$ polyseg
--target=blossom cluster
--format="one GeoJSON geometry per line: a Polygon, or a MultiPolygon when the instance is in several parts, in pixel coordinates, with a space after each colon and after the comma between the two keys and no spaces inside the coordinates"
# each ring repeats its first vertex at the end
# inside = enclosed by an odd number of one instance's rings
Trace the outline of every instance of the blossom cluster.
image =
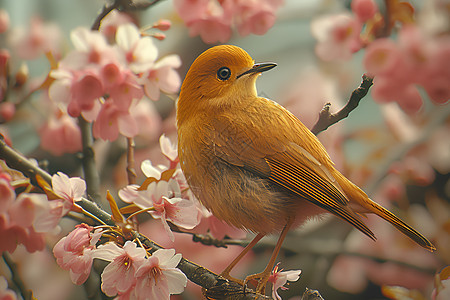
{"type": "Polygon", "coordinates": [[[53,193],[51,201],[48,201],[48,196],[41,194],[24,192],[17,195],[13,186],[14,182],[11,176],[6,172],[0,172],[0,252],[7,251],[12,253],[16,248],[20,244],[24,245],[28,252],[40,251],[45,247],[44,234],[50,232],[56,228],[61,218],[71,210],[74,202],[80,200],[86,189],[84,181],[78,177],[70,178],[66,175],[62,173],[55,174],[52,178],[53,193]]]}
{"type": "Polygon", "coordinates": [[[169,55],[157,61],[158,51],[151,37],[142,35],[138,28],[131,22],[118,27],[115,36],[115,45],[111,45],[102,33],[84,28],[78,28],[72,31],[71,39],[75,49],[67,54],[58,64],[58,68],[51,71],[50,76],[55,79],[49,89],[50,98],[64,108],[70,116],[77,117],[81,115],[87,120],[94,123],[93,130],[94,136],[107,140],[115,140],[119,134],[129,137],[133,137],[138,134],[139,129],[134,108],[145,95],[152,100],[158,100],[160,96],[160,90],[166,93],[175,93],[179,88],[181,82],[178,74],[174,69],[182,65],[178,55],[169,55]]]}
{"type": "Polygon", "coordinates": [[[374,77],[374,85],[372,89],[372,95],[375,101],[380,103],[395,102],[408,114],[416,113],[423,107],[423,99],[418,87],[423,88],[431,100],[436,104],[446,104],[450,98],[450,89],[448,85],[450,78],[448,59],[450,51],[450,39],[437,30],[426,30],[424,25],[416,22],[414,8],[408,3],[397,0],[389,2],[385,9],[389,11],[389,20],[380,13],[374,0],[353,0],[351,4],[352,12],[347,12],[320,17],[312,22],[311,29],[318,42],[316,46],[316,54],[323,60],[327,61],[350,60],[355,52],[365,48],[363,63],[369,75],[374,77]],[[393,30],[398,28],[397,24],[401,24],[396,41],[387,35],[393,30]]]}
{"type": "Polygon", "coordinates": [[[383,103],[395,101],[407,113],[416,113],[422,107],[423,101],[418,86],[422,87],[432,101],[436,104],[446,104],[450,98],[450,88],[448,84],[450,80],[450,66],[448,57],[450,53],[450,39],[446,37],[434,37],[426,35],[418,26],[407,25],[400,30],[397,42],[387,38],[381,38],[374,41],[367,47],[364,59],[364,65],[369,74],[375,77],[372,95],[376,101],[383,103]]]}
{"type": "Polygon", "coordinates": [[[96,246],[102,236],[104,230],[94,228],[84,224],[80,224],[67,236],[62,238],[55,246],[53,250],[58,264],[62,268],[70,271],[71,280],[78,285],[85,282],[89,276],[94,258],[105,260],[110,262],[104,269],[101,276],[102,280],[101,288],[107,296],[117,296],[117,299],[169,299],[170,294],[178,294],[182,292],[187,282],[186,276],[176,267],[181,259],[181,254],[175,254],[175,250],[159,249],[149,256],[145,249],[137,246],[136,242],[128,241],[122,246],[114,242],[109,242],[96,246]]]}
{"type": "Polygon", "coordinates": [[[283,4],[284,0],[202,0],[198,1],[182,0],[175,0],[174,5],[176,10],[188,28],[191,36],[195,36],[200,35],[202,39],[205,43],[224,42],[228,41],[232,34],[232,28],[234,25],[241,36],[252,34],[263,35],[274,25],[276,17],[274,12],[283,4]]]}

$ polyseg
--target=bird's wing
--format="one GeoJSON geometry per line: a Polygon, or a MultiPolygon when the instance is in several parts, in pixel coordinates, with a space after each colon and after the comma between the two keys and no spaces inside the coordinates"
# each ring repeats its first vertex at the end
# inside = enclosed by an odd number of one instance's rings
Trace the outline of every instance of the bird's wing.
{"type": "Polygon", "coordinates": [[[252,119],[251,109],[242,122],[234,116],[226,115],[214,119],[211,128],[210,135],[207,139],[215,156],[233,165],[239,166],[260,176],[266,178],[290,191],[294,194],[309,201],[342,218],[370,237],[374,239],[374,235],[366,225],[361,221],[359,217],[348,205],[348,199],[333,176],[330,167],[332,163],[322,145],[310,131],[296,118],[283,108],[279,107],[274,111],[270,111],[265,114],[259,109],[257,118],[252,119]],[[295,132],[292,136],[285,132],[275,132],[273,128],[286,128],[288,132],[295,132]],[[263,126],[259,122],[264,122],[264,117],[268,126],[263,126]],[[303,131],[307,134],[309,138],[302,137],[303,131]]]}

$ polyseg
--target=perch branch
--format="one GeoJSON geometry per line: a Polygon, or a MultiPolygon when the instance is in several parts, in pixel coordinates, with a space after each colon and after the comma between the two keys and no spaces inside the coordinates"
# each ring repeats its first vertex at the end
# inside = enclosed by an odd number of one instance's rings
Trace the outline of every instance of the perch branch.
{"type": "MultiPolygon", "coordinates": [[[[204,289],[204,294],[211,299],[228,299],[245,300],[254,299],[258,300],[271,299],[256,293],[250,289],[239,284],[225,279],[219,275],[212,272],[201,266],[183,258],[177,266],[190,280],[204,289]],[[220,294],[222,298],[217,298],[220,294]]],[[[22,172],[26,176],[30,179],[31,183],[37,187],[39,187],[37,183],[36,176],[38,174],[51,185],[51,176],[46,172],[11,148],[2,140],[0,140],[0,159],[4,159],[8,166],[22,172]]],[[[100,208],[93,202],[83,198],[76,203],[81,206],[106,224],[112,226],[116,225],[109,214],[100,208]]],[[[163,248],[146,237],[136,232],[136,234],[142,244],[149,248],[150,253],[163,248]]]]}
{"type": "Polygon", "coordinates": [[[316,135],[325,130],[332,125],[347,117],[351,111],[353,111],[359,104],[362,98],[367,95],[368,92],[373,83],[373,78],[370,77],[364,74],[362,77],[362,81],[359,87],[355,89],[352,93],[350,98],[345,106],[341,110],[334,114],[330,112],[331,103],[326,103],[323,108],[319,114],[319,119],[313,127],[311,131],[316,135]]]}

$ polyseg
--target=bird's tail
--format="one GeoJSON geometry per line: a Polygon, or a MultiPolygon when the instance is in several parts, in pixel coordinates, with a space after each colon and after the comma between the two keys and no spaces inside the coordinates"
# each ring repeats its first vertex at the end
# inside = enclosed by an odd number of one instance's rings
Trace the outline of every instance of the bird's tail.
{"type": "MultiPolygon", "coordinates": [[[[350,201],[349,205],[352,207],[358,206],[363,208],[365,213],[366,212],[374,213],[390,223],[397,229],[419,245],[432,252],[436,250],[435,246],[421,234],[385,208],[370,199],[361,189],[351,182],[341,174],[332,174],[335,176],[344,192],[348,197],[350,201]]],[[[354,210],[358,212],[358,209],[354,210]]]]}

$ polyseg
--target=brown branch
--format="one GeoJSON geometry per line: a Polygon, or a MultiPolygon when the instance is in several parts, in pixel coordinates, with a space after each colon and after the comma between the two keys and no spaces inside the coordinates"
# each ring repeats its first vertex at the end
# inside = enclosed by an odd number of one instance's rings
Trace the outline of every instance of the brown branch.
{"type": "Polygon", "coordinates": [[[96,31],[98,31],[101,25],[102,20],[112,11],[120,6],[120,2],[122,1],[114,1],[111,5],[107,6],[108,5],[105,5],[100,13],[96,18],[92,26],[91,25],[91,30],[96,31]]]}
{"type": "MultiPolygon", "coordinates": [[[[238,300],[257,299],[257,300],[270,299],[265,296],[257,294],[250,289],[232,281],[229,281],[219,275],[212,272],[201,266],[183,258],[177,266],[191,281],[202,287],[206,296],[214,299],[234,299],[238,300]]],[[[36,174],[38,174],[51,185],[51,175],[32,163],[27,159],[10,147],[2,140],[0,140],[0,159],[4,159],[8,166],[22,172],[25,176],[29,177],[32,184],[39,188],[36,179],[36,174]]],[[[77,202],[82,207],[106,224],[112,226],[116,226],[110,215],[99,207],[93,202],[83,198],[82,200],[77,202]]],[[[137,233],[136,234],[142,244],[149,248],[151,253],[163,248],[146,237],[137,233]]]]}
{"type": "Polygon", "coordinates": [[[135,161],[134,157],[135,149],[135,143],[133,138],[127,138],[127,168],[126,168],[128,180],[128,184],[131,185],[136,183],[136,179],[137,177],[135,169],[135,161]]]}
{"type": "Polygon", "coordinates": [[[319,119],[313,127],[311,131],[316,135],[325,130],[332,125],[347,117],[351,111],[353,111],[359,104],[362,98],[367,95],[370,88],[373,84],[373,79],[365,74],[364,73],[360,86],[353,91],[349,100],[345,106],[341,110],[334,114],[330,113],[330,109],[331,105],[330,103],[325,104],[323,108],[319,114],[319,119]]]}
{"type": "Polygon", "coordinates": [[[302,296],[301,300],[323,300],[322,296],[320,294],[317,290],[314,290],[306,288],[306,289],[302,296]]]}
{"type": "Polygon", "coordinates": [[[91,198],[91,199],[97,203],[100,203],[101,196],[100,193],[100,179],[99,174],[97,170],[95,158],[95,154],[93,149],[93,145],[94,141],[92,134],[92,124],[88,122],[81,116],[78,119],[78,124],[81,131],[83,149],[82,152],[82,164],[84,176],[85,182],[86,180],[87,193],[91,198]]]}

